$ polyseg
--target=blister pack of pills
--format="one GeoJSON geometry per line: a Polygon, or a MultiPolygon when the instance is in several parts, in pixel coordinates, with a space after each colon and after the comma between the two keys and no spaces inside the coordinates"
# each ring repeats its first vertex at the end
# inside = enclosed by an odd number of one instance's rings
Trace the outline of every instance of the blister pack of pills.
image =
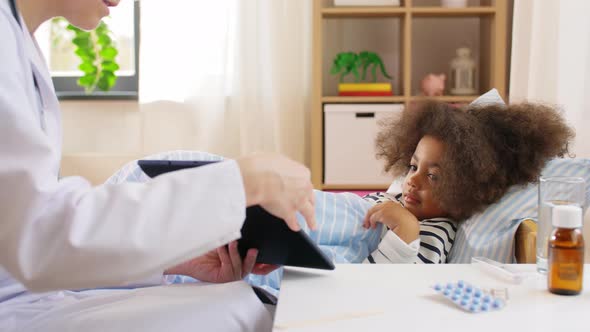
{"type": "Polygon", "coordinates": [[[441,284],[437,284],[432,287],[438,293],[462,309],[468,312],[475,313],[488,312],[502,309],[506,305],[507,295],[507,290],[503,291],[493,290],[485,290],[460,280],[458,282],[441,284]]]}

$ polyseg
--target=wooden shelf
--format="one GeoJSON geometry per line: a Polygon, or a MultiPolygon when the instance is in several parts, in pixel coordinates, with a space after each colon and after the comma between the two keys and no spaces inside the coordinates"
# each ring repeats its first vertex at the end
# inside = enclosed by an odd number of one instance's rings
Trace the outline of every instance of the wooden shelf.
{"type": "Polygon", "coordinates": [[[431,99],[439,101],[447,102],[452,103],[456,102],[457,103],[466,103],[474,101],[475,99],[479,97],[478,95],[468,96],[458,96],[447,95],[443,96],[432,97],[418,96],[412,96],[411,99],[413,101],[419,101],[431,99]]]}
{"type": "Polygon", "coordinates": [[[493,7],[487,7],[475,7],[455,8],[433,7],[415,7],[411,8],[410,12],[415,16],[419,16],[426,17],[430,16],[435,17],[446,16],[450,17],[465,16],[471,16],[492,15],[496,13],[496,9],[493,7]]]}
{"type": "MultiPolygon", "coordinates": [[[[373,183],[348,185],[324,184],[325,128],[324,105],[328,103],[389,104],[402,104],[407,108],[413,102],[427,99],[418,95],[412,95],[417,89],[419,80],[428,72],[440,72],[444,67],[426,68],[422,56],[441,57],[434,42],[430,52],[424,43],[429,43],[429,37],[436,41],[444,31],[437,31],[436,26],[451,26],[449,39],[462,40],[454,37],[454,33],[464,33],[460,25],[465,21],[478,21],[479,31],[466,30],[466,36],[478,41],[471,47],[477,47],[479,52],[478,85],[482,91],[495,87],[504,98],[507,93],[507,62],[506,50],[509,49],[508,36],[508,1],[501,0],[491,1],[481,1],[487,5],[459,8],[447,8],[439,6],[414,6],[418,1],[402,1],[403,6],[380,6],[336,7],[327,5],[333,1],[323,0],[313,0],[313,16],[312,81],[312,107],[310,117],[310,143],[311,147],[310,166],[313,183],[316,189],[333,190],[384,190],[389,184],[377,184],[373,183]],[[355,50],[355,44],[359,50],[374,47],[378,51],[383,51],[390,60],[395,59],[392,65],[397,66],[394,71],[400,77],[395,83],[396,96],[372,96],[344,97],[338,96],[334,84],[335,80],[328,76],[329,58],[337,51],[355,50]],[[340,34],[347,38],[346,43],[334,38],[340,34]],[[380,42],[376,39],[382,39],[388,47],[380,47],[380,42]],[[341,49],[335,49],[342,43],[341,49]],[[364,34],[369,37],[365,41],[364,34]]],[[[432,98],[439,101],[451,103],[470,103],[479,96],[458,96],[446,95],[432,98]]]]}
{"type": "Polygon", "coordinates": [[[348,17],[352,18],[359,17],[391,17],[404,16],[408,10],[404,7],[394,7],[372,6],[366,7],[335,7],[323,8],[321,12],[323,18],[331,18],[348,17]]]}
{"type": "Polygon", "coordinates": [[[378,190],[382,190],[382,191],[386,190],[389,186],[389,184],[359,184],[343,185],[345,184],[339,185],[335,185],[323,184],[322,186],[322,190],[378,190]]]}
{"type": "Polygon", "coordinates": [[[323,8],[321,12],[323,18],[340,18],[347,17],[351,18],[360,17],[394,17],[403,16],[407,13],[410,13],[414,16],[437,16],[435,17],[446,16],[452,17],[461,16],[471,16],[492,15],[496,13],[496,9],[493,7],[485,6],[458,8],[430,7],[414,7],[410,8],[402,7],[390,7],[372,6],[362,7],[333,7],[323,8]]]}
{"type": "Polygon", "coordinates": [[[404,103],[409,100],[412,101],[421,101],[429,99],[453,103],[465,103],[473,101],[480,96],[477,95],[461,96],[444,95],[446,96],[429,97],[421,96],[413,96],[409,98],[402,96],[380,97],[375,97],[369,96],[365,97],[361,96],[356,97],[350,96],[326,96],[322,97],[322,103],[404,103]]]}
{"type": "Polygon", "coordinates": [[[377,97],[369,96],[325,96],[321,98],[323,103],[404,103],[406,100],[406,98],[402,96],[389,96],[385,97],[385,96],[382,97],[376,96],[377,97]]]}

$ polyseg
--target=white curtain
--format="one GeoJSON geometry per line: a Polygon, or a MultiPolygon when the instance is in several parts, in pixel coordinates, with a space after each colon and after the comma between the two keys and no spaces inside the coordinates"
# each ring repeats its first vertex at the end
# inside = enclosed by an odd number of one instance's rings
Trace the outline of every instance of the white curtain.
{"type": "Polygon", "coordinates": [[[546,0],[515,0],[514,5],[513,34],[510,85],[510,102],[517,102],[526,100],[556,104],[564,109],[567,120],[576,129],[576,138],[573,149],[577,157],[590,158],[590,21],[587,16],[590,11],[590,0],[568,0],[564,1],[546,0]]]}
{"type": "Polygon", "coordinates": [[[146,0],[141,2],[141,24],[140,101],[144,110],[167,107],[172,118],[176,109],[191,113],[190,121],[194,121],[194,132],[189,134],[195,148],[229,156],[235,156],[256,151],[280,152],[302,162],[306,162],[308,139],[306,124],[309,116],[311,56],[311,0],[172,0],[160,1],[146,0]]]}

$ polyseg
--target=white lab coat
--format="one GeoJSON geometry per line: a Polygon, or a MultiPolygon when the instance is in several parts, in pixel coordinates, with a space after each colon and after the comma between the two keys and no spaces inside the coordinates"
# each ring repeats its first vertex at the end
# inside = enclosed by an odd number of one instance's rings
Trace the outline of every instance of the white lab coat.
{"type": "MultiPolygon", "coordinates": [[[[22,29],[13,17],[7,0],[0,0],[0,144],[0,331],[8,330],[26,321],[30,322],[41,313],[56,324],[56,330],[68,329],[60,323],[60,318],[75,321],[77,300],[86,301],[97,293],[108,303],[121,303],[112,299],[111,292],[133,298],[131,291],[114,290],[83,293],[62,292],[23,296],[24,286],[36,292],[64,289],[77,289],[120,285],[162,274],[164,269],[182,261],[192,258],[238,238],[245,215],[245,198],[240,171],[236,163],[230,161],[162,176],[147,184],[129,184],[93,187],[81,177],[58,178],[61,153],[62,132],[59,106],[48,70],[35,42],[23,24],[22,29]],[[33,71],[39,86],[38,94],[33,83],[33,71]],[[28,310],[26,306],[34,302],[35,310],[28,310]],[[18,308],[18,314],[11,314],[11,308],[18,308]],[[59,306],[68,304],[67,310],[59,306]],[[52,316],[52,309],[59,313],[52,316]]],[[[264,308],[255,297],[254,293],[243,286],[208,285],[184,292],[194,298],[203,295],[197,302],[185,298],[183,303],[192,308],[192,313],[207,306],[209,296],[220,298],[243,297],[234,301],[248,308],[241,308],[256,320],[264,308]]],[[[259,328],[256,324],[245,321],[240,327],[245,330],[259,328]]],[[[87,326],[79,325],[73,330],[85,329],[89,331],[87,326]]],[[[148,313],[140,310],[135,318],[141,319],[141,313],[148,313]]],[[[122,328],[131,328],[125,325],[113,325],[122,328]]]]}

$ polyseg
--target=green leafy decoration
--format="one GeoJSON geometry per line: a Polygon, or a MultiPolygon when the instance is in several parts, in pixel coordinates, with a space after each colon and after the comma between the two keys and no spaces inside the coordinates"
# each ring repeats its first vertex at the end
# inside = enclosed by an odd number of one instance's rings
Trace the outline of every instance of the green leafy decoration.
{"type": "Polygon", "coordinates": [[[81,62],[78,68],[83,72],[83,76],[78,79],[78,84],[85,88],[86,93],[91,93],[97,88],[103,91],[108,91],[116,84],[117,78],[115,72],[120,68],[116,60],[118,52],[113,40],[110,35],[111,33],[106,24],[102,21],[99,26],[93,31],[84,31],[72,25],[68,25],[67,30],[73,31],[74,35],[72,42],[76,47],[75,54],[80,58],[81,62]]]}

